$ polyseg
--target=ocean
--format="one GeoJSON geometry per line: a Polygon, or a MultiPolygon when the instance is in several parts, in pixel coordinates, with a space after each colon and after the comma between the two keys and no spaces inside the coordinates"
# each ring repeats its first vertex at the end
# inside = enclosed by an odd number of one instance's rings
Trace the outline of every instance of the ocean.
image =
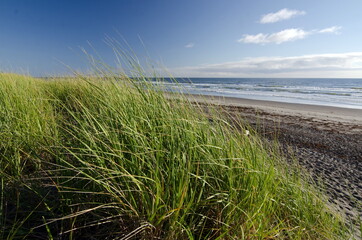
{"type": "Polygon", "coordinates": [[[157,84],[163,84],[167,91],[206,95],[242,98],[260,100],[265,100],[292,103],[319,105],[340,107],[347,108],[362,109],[362,79],[320,78],[191,78],[187,79],[181,78],[176,78],[176,83],[174,79],[165,78],[162,83],[158,82],[157,84]]]}

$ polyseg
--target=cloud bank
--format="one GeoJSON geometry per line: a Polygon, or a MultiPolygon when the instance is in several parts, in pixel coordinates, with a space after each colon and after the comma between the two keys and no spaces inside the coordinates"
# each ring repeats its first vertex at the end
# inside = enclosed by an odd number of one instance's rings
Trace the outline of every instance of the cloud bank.
{"type": "Polygon", "coordinates": [[[338,34],[341,27],[339,26],[333,26],[328,28],[317,30],[306,31],[302,29],[298,28],[292,28],[283,30],[279,32],[268,34],[260,33],[255,35],[245,34],[242,38],[237,41],[242,43],[263,44],[267,44],[272,43],[279,44],[292,41],[303,39],[310,35],[317,34],[331,33],[338,34]]]}
{"type": "Polygon", "coordinates": [[[296,16],[305,15],[306,13],[307,12],[296,10],[292,10],[285,8],[283,9],[282,9],[277,12],[273,13],[269,13],[265,15],[262,16],[259,22],[263,24],[272,23],[273,23],[289,19],[296,16]]]}
{"type": "Polygon", "coordinates": [[[362,78],[362,52],[352,52],[350,53],[328,54],[307,55],[288,57],[266,57],[246,58],[240,61],[215,64],[208,64],[199,66],[189,67],[173,68],[169,69],[173,76],[182,77],[328,77],[357,77],[362,78]]]}

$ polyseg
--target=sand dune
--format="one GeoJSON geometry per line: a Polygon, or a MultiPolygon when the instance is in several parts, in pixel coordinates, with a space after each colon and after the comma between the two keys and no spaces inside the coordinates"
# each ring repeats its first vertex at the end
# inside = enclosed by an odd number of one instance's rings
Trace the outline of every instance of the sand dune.
{"type": "Polygon", "coordinates": [[[344,108],[275,102],[233,98],[211,97],[188,95],[190,100],[202,103],[206,102],[220,105],[231,114],[242,116],[247,122],[257,128],[259,132],[268,138],[273,139],[277,137],[284,151],[289,157],[293,155],[298,161],[311,175],[315,181],[325,188],[329,198],[330,205],[335,208],[348,219],[355,220],[362,215],[362,110],[344,108]]]}

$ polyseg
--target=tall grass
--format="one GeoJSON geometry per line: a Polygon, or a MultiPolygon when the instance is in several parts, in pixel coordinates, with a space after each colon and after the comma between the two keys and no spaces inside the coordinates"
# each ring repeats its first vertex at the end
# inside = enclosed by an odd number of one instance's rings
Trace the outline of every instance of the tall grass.
{"type": "Polygon", "coordinates": [[[231,124],[223,114],[210,106],[207,112],[202,108],[194,105],[181,95],[170,99],[143,78],[137,81],[111,74],[105,78],[89,78],[84,76],[46,81],[13,74],[0,74],[0,176],[1,180],[0,239],[235,239],[343,239],[348,237],[347,229],[342,220],[325,206],[322,196],[302,180],[298,172],[285,165],[280,156],[266,146],[256,134],[246,136],[243,132],[244,126],[235,122],[231,124]]]}

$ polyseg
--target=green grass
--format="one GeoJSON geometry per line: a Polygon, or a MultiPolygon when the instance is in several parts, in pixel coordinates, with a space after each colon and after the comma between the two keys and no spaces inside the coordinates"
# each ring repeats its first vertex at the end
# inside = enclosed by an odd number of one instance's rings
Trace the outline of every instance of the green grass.
{"type": "Polygon", "coordinates": [[[340,218],[327,208],[321,195],[304,181],[296,169],[286,165],[276,151],[270,148],[254,133],[248,136],[243,135],[244,126],[235,122],[230,124],[227,117],[210,106],[207,113],[200,107],[194,105],[181,95],[176,98],[168,99],[145,79],[138,83],[127,77],[119,79],[110,73],[106,80],[81,76],[65,79],[43,80],[12,74],[0,74],[0,188],[0,239],[343,239],[348,238],[348,229],[340,218]]]}

